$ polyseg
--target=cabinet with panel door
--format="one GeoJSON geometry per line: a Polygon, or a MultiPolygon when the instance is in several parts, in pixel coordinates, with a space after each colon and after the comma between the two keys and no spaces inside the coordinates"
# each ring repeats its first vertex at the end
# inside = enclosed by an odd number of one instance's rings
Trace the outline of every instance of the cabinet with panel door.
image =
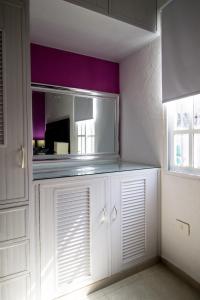
{"type": "Polygon", "coordinates": [[[148,260],[158,255],[158,230],[159,226],[158,212],[159,214],[158,205],[158,172],[155,168],[151,170],[137,171],[127,174],[113,175],[111,178],[111,223],[110,227],[111,235],[111,268],[112,274],[128,269],[135,265],[148,260]]]}
{"type": "Polygon", "coordinates": [[[0,2],[0,179],[0,205],[8,203],[19,202],[28,200],[27,145],[27,105],[26,101],[27,89],[27,75],[25,67],[28,63],[26,53],[26,33],[25,6],[23,1],[1,1],[0,2]]]}
{"type": "Polygon", "coordinates": [[[104,279],[142,263],[158,256],[158,206],[157,191],[158,169],[145,170],[77,177],[72,178],[45,180],[35,184],[39,192],[36,198],[39,209],[38,214],[39,218],[40,246],[40,260],[41,300],[53,300],[60,296],[104,279]]]}
{"type": "Polygon", "coordinates": [[[113,18],[118,19],[125,22],[135,26],[140,27],[149,31],[155,32],[157,28],[157,0],[65,0],[72,3],[86,8],[92,10],[105,14],[113,18]]]}
{"type": "Polygon", "coordinates": [[[88,9],[96,11],[107,15],[109,12],[109,0],[69,0],[67,1],[77,5],[84,7],[88,9]]]}
{"type": "Polygon", "coordinates": [[[99,179],[84,179],[53,181],[51,183],[41,184],[39,188],[40,197],[39,201],[40,231],[40,251],[41,255],[40,259],[41,271],[41,299],[50,300],[102,279],[109,276],[108,245],[109,236],[108,227],[108,222],[106,222],[108,207],[108,195],[108,183],[104,177],[99,179]]]}
{"type": "Polygon", "coordinates": [[[109,0],[110,4],[109,5],[109,15],[114,18],[121,20],[125,22],[142,28],[150,31],[155,32],[157,28],[157,1],[155,0],[109,0]]]}
{"type": "Polygon", "coordinates": [[[28,61],[28,18],[28,1],[16,0],[0,0],[0,263],[0,299],[5,300],[28,300],[30,292],[29,247],[28,220],[28,182],[27,153],[27,109],[28,75],[27,71],[28,61]]]}

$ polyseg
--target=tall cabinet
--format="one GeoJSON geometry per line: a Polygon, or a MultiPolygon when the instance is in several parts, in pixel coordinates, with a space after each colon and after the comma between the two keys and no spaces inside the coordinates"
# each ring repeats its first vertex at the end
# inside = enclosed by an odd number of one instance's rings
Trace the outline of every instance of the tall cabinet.
{"type": "Polygon", "coordinates": [[[27,96],[28,88],[27,79],[28,49],[27,45],[28,1],[12,0],[0,0],[0,299],[5,300],[27,300],[29,292],[28,290],[29,280],[29,260],[28,217],[28,172],[27,131],[27,96]]]}

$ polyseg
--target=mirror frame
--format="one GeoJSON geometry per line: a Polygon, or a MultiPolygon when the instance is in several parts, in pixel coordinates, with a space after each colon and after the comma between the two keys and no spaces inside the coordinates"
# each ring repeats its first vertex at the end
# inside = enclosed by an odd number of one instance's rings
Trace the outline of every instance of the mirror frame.
{"type": "MultiPolygon", "coordinates": [[[[37,162],[42,161],[47,161],[66,160],[70,159],[71,160],[107,160],[118,159],[120,155],[119,152],[119,94],[110,93],[102,92],[98,92],[89,90],[73,88],[66,87],[54,85],[49,85],[32,82],[31,87],[31,91],[46,92],[57,93],[84,97],[88,97],[95,96],[99,98],[106,98],[109,100],[116,100],[115,109],[115,151],[112,153],[99,153],[83,155],[74,154],[58,155],[32,155],[33,161],[37,162]]],[[[33,135],[32,138],[33,140],[33,135]]]]}

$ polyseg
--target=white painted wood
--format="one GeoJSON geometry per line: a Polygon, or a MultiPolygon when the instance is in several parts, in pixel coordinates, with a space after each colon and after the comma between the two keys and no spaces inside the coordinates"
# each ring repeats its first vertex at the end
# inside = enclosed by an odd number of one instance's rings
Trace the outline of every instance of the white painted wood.
{"type": "Polygon", "coordinates": [[[146,170],[143,172],[137,171],[127,174],[113,175],[111,179],[111,264],[112,274],[122,271],[150,258],[156,257],[158,253],[157,215],[157,170],[146,170]]]}
{"type": "Polygon", "coordinates": [[[5,245],[1,245],[0,243],[0,278],[3,278],[10,275],[14,275],[23,272],[28,271],[28,242],[23,242],[19,243],[5,245]]]}
{"type": "Polygon", "coordinates": [[[157,11],[157,5],[156,0],[123,0],[110,0],[110,6],[109,15],[113,17],[136,26],[138,26],[147,30],[155,32],[156,31],[157,11]]]}
{"type": "MultiPolygon", "coordinates": [[[[26,276],[29,272],[29,251],[28,228],[28,207],[20,206],[28,200],[27,152],[27,100],[28,80],[27,72],[29,61],[27,58],[27,47],[24,45],[28,42],[27,35],[28,22],[26,15],[29,0],[0,0],[0,29],[3,33],[3,74],[3,106],[4,116],[0,128],[4,127],[4,145],[0,145],[0,231],[0,299],[5,300],[28,300],[30,291],[29,277],[26,276]],[[23,169],[22,162],[22,149],[24,149],[25,157],[25,164],[23,169]]],[[[0,61],[0,69],[2,69],[2,58],[0,61]]]]}
{"type": "Polygon", "coordinates": [[[0,147],[5,145],[5,125],[4,118],[5,120],[4,111],[5,108],[4,103],[5,99],[4,98],[4,87],[3,89],[4,83],[4,77],[3,79],[4,71],[4,35],[3,30],[0,30],[0,147]]]}
{"type": "MultiPolygon", "coordinates": [[[[6,197],[6,178],[5,176],[1,176],[0,185],[0,200],[5,199],[6,197]]],[[[5,147],[1,147],[0,145],[0,170],[3,170],[4,170],[5,166],[5,147]]],[[[3,6],[0,2],[0,29],[3,30],[3,6]]],[[[5,119],[5,98],[3,95],[4,116],[4,121],[5,119]]],[[[4,124],[4,133],[5,135],[5,122],[4,124]]],[[[4,45],[4,41],[3,43],[2,47],[4,45]]],[[[4,140],[5,140],[5,136],[4,135],[4,140]]],[[[4,75],[4,71],[3,69],[3,73],[4,75]]],[[[2,171],[0,171],[1,174],[2,171]]],[[[3,64],[3,59],[2,62],[3,64]]],[[[3,67],[2,65],[1,67],[3,67]]]]}
{"type": "MultiPolygon", "coordinates": [[[[35,182],[36,215],[37,235],[40,246],[37,251],[38,258],[37,267],[41,273],[40,279],[41,283],[41,300],[51,300],[116,273],[155,257],[159,255],[158,220],[157,180],[159,171],[155,169],[88,176],[61,178],[35,182]],[[74,281],[71,271],[76,269],[76,262],[82,266],[86,261],[86,268],[82,268],[89,276],[81,282],[81,278],[76,278],[77,272],[74,273],[74,281]],[[81,256],[77,255],[76,259],[69,260],[79,241],[86,251],[81,256]],[[74,220],[74,216],[80,217],[80,210],[83,217],[80,229],[78,219],[74,220]],[[77,243],[69,244],[70,238],[75,239],[77,243]],[[90,243],[90,257],[86,247],[90,243]],[[88,214],[88,202],[90,207],[88,214]],[[90,228],[87,227],[90,220],[90,228]]],[[[36,290],[40,290],[40,285],[38,281],[36,290]]]]}
{"type": "Polygon", "coordinates": [[[30,295],[29,286],[29,277],[24,277],[26,276],[22,277],[18,277],[14,279],[6,281],[0,282],[0,299],[3,300],[29,300],[29,293],[30,295]]]}
{"type": "Polygon", "coordinates": [[[4,84],[5,100],[6,98],[5,109],[5,118],[6,122],[5,127],[5,135],[6,144],[4,148],[0,147],[0,175],[4,182],[1,185],[3,192],[0,192],[0,196],[1,204],[12,202],[27,200],[27,163],[25,162],[25,168],[22,168],[22,158],[21,147],[25,148],[25,160],[27,156],[27,142],[25,121],[26,109],[26,104],[24,92],[24,87],[26,80],[23,75],[24,62],[23,55],[23,43],[24,31],[23,24],[24,13],[22,5],[17,1],[15,6],[14,3],[1,1],[0,10],[0,14],[2,17],[0,24],[4,32],[4,45],[5,51],[4,72],[5,79],[4,84]]]}
{"type": "Polygon", "coordinates": [[[67,1],[77,5],[79,5],[88,9],[90,9],[104,14],[108,14],[109,10],[109,0],[67,0],[67,1]]]}
{"type": "Polygon", "coordinates": [[[0,210],[0,242],[3,242],[18,239],[23,239],[27,238],[27,227],[28,207],[26,206],[22,206],[24,207],[11,208],[3,210],[0,210]]]}
{"type": "Polygon", "coordinates": [[[133,179],[131,180],[126,180],[121,183],[121,224],[122,246],[122,259],[123,263],[128,263],[139,257],[144,255],[145,251],[145,217],[146,211],[145,207],[146,197],[146,179],[133,179]]]}
{"type": "Polygon", "coordinates": [[[98,180],[92,179],[90,181],[76,179],[75,183],[66,182],[65,184],[52,182],[52,184],[40,185],[40,232],[41,254],[41,298],[46,300],[55,298],[66,293],[106,277],[109,275],[108,254],[108,221],[106,191],[106,180],[103,178],[98,180]]]}

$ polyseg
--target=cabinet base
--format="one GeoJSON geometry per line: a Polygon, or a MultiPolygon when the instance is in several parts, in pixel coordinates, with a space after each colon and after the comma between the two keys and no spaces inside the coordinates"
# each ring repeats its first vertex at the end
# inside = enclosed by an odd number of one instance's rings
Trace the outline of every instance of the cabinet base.
{"type": "MultiPolygon", "coordinates": [[[[129,269],[111,276],[99,281],[94,283],[75,292],[70,294],[71,297],[72,296],[73,300],[75,296],[78,297],[84,296],[92,293],[104,288],[121,280],[133,275],[146,269],[160,262],[160,258],[159,256],[148,260],[133,267],[129,269]]],[[[69,296],[69,294],[59,298],[59,300],[67,300],[69,296]]]]}

